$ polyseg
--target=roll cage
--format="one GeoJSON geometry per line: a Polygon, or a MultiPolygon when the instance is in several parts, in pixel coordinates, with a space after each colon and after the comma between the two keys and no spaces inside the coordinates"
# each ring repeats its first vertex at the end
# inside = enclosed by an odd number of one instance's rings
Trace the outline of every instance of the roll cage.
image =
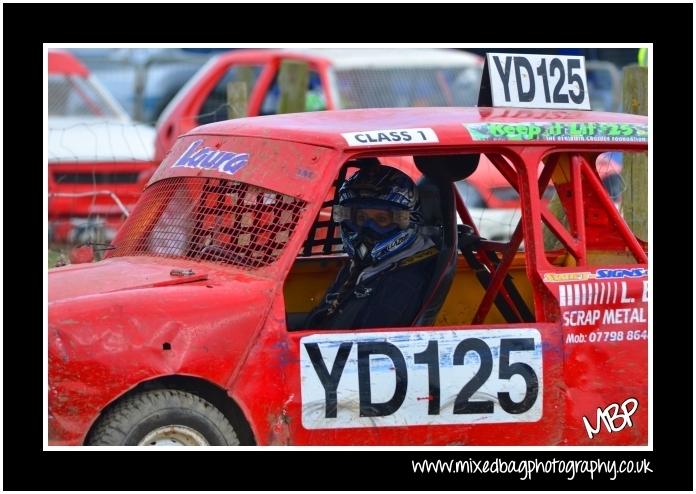
{"type": "MultiPolygon", "coordinates": [[[[416,154],[436,154],[475,153],[486,157],[505,178],[521,198],[522,215],[508,241],[493,241],[480,237],[474,221],[460,193],[455,193],[455,206],[463,224],[458,226],[458,251],[473,271],[485,291],[470,324],[483,324],[495,304],[507,323],[543,322],[555,319],[554,315],[544,315],[546,290],[534,290],[534,299],[537,310],[528,306],[510,273],[514,260],[523,255],[530,282],[537,287],[541,286],[541,273],[569,266],[580,268],[588,266],[588,248],[609,247],[619,250],[626,249],[637,263],[647,264],[647,244],[636,238],[626,224],[603,186],[595,165],[596,158],[610,146],[599,146],[595,149],[552,147],[530,151],[529,147],[508,145],[492,147],[469,147],[446,151],[439,149],[435,152],[422,151],[416,154]],[[597,238],[596,232],[585,227],[589,209],[594,214],[606,213],[607,224],[614,227],[614,234],[607,238],[597,238]],[[557,217],[543,199],[543,194],[551,183],[556,188],[562,207],[562,218],[557,217]],[[541,223],[554,235],[561,248],[547,253],[541,234],[541,223]],[[520,250],[525,237],[538,245],[521,254],[520,250]],[[542,166],[540,174],[530,173],[534,161],[542,166]],[[535,224],[537,214],[540,221],[535,224]]],[[[333,255],[342,253],[339,226],[331,220],[331,209],[338,199],[338,191],[355,159],[367,155],[355,153],[347,156],[344,165],[340,169],[299,253],[300,258],[333,255]]],[[[374,153],[369,156],[386,157],[395,152],[374,153]]]]}

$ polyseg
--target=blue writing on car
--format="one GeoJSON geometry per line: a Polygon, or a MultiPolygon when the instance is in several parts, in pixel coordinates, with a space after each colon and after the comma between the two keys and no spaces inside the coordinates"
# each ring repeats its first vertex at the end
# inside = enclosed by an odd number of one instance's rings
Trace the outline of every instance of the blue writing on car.
{"type": "Polygon", "coordinates": [[[643,268],[634,268],[630,269],[600,269],[596,271],[596,279],[606,279],[629,278],[637,278],[647,276],[647,269],[643,268]]]}
{"type": "Polygon", "coordinates": [[[249,158],[249,153],[239,153],[228,151],[221,151],[209,147],[201,148],[203,141],[202,139],[193,142],[171,167],[182,167],[212,170],[217,170],[224,173],[233,174],[248,164],[249,158]]]}

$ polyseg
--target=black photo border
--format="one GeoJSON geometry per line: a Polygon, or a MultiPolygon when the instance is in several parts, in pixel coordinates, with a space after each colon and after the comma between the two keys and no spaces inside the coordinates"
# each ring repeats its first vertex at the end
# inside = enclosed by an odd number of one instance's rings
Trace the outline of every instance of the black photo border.
{"type": "Polygon", "coordinates": [[[693,376],[692,330],[678,310],[692,307],[690,293],[683,288],[685,249],[667,241],[674,233],[668,223],[658,220],[668,214],[690,219],[691,195],[674,186],[674,179],[688,184],[692,169],[693,87],[692,4],[329,4],[4,4],[3,9],[4,122],[3,173],[5,275],[3,389],[4,488],[14,490],[499,490],[692,490],[692,422],[693,376]],[[39,225],[42,214],[41,137],[43,133],[41,92],[43,43],[78,43],[87,43],[235,43],[476,43],[483,47],[493,43],[596,43],[653,43],[654,93],[654,152],[654,238],[659,239],[654,258],[665,258],[650,274],[657,286],[655,303],[653,451],[489,451],[423,450],[318,451],[314,450],[202,451],[43,451],[42,297],[40,291],[44,263],[39,225]],[[414,474],[412,460],[562,459],[649,460],[653,472],[647,475],[623,475],[612,481],[605,475],[567,480],[565,475],[536,474],[530,481],[519,481],[519,474],[414,474]]]}

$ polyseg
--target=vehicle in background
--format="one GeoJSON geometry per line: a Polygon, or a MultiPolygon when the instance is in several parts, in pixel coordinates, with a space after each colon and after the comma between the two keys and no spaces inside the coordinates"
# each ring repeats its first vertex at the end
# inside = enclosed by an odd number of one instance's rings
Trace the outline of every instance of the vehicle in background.
{"type": "Polygon", "coordinates": [[[622,74],[615,64],[607,61],[593,60],[586,60],[586,67],[591,108],[596,111],[621,112],[623,107],[622,100],[622,74]]]}
{"type": "Polygon", "coordinates": [[[597,169],[605,189],[609,194],[616,206],[620,209],[622,194],[626,187],[621,174],[623,167],[623,152],[614,151],[600,154],[596,161],[597,169]]]}
{"type": "Polygon", "coordinates": [[[484,58],[459,50],[402,48],[398,49],[352,49],[259,50],[239,50],[214,57],[183,87],[162,113],[157,123],[156,160],[163,159],[177,137],[197,126],[228,119],[227,84],[236,81],[248,82],[247,116],[269,115],[277,113],[280,95],[279,72],[284,61],[307,62],[309,70],[306,106],[307,111],[346,109],[428,106],[472,106],[476,104],[484,58]]]}
{"type": "Polygon", "coordinates": [[[135,204],[144,186],[156,167],[153,157],[154,131],[151,127],[133,122],[121,106],[90,73],[82,63],[67,51],[48,50],[48,200],[49,236],[53,242],[80,242],[89,240],[97,229],[104,234],[102,238],[106,240],[111,238],[131,207],[135,204]]]}
{"type": "Polygon", "coordinates": [[[133,119],[153,126],[162,111],[179,90],[214,53],[221,50],[195,50],[166,48],[134,49],[127,48],[117,49],[103,49],[79,48],[69,50],[78,57],[119,102],[133,119]]]}

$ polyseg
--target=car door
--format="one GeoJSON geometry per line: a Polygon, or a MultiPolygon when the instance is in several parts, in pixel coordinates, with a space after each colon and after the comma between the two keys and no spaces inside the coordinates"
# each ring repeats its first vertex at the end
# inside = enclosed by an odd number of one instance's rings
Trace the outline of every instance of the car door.
{"type": "MultiPolygon", "coordinates": [[[[329,195],[317,217],[315,233],[306,240],[303,255],[296,260],[285,282],[283,304],[288,327],[287,364],[284,374],[288,391],[289,432],[292,444],[442,445],[447,444],[501,445],[560,443],[563,431],[561,330],[559,323],[538,323],[533,314],[515,319],[512,309],[504,318],[497,298],[482,287],[477,278],[482,265],[473,264],[462,251],[457,256],[453,280],[433,325],[416,327],[370,327],[357,330],[302,330],[302,318],[317,302],[345,262],[345,256],[338,255],[336,231],[319,231],[332,228],[321,213],[333,204],[329,195]],[[311,248],[318,243],[326,247],[318,253],[311,248]]],[[[534,306],[526,256],[513,245],[510,250],[516,258],[505,262],[504,272],[514,274],[527,305],[534,306]]],[[[503,287],[492,288],[508,294],[508,282],[503,287]]],[[[337,184],[347,175],[338,175],[337,184]]],[[[466,207],[458,201],[457,209],[466,207]]]]}
{"type": "Polygon", "coordinates": [[[247,99],[248,104],[247,115],[252,116],[259,114],[256,105],[250,104],[260,99],[254,95],[266,92],[268,83],[268,75],[262,76],[264,72],[272,70],[272,64],[262,63],[244,62],[246,63],[233,63],[224,70],[213,86],[209,87],[207,93],[198,99],[195,111],[197,126],[229,119],[227,87],[230,83],[239,81],[246,82],[248,94],[247,99]]]}
{"type": "MultiPolygon", "coordinates": [[[[627,225],[612,199],[604,188],[598,168],[605,158],[604,148],[585,153],[569,152],[550,153],[545,159],[547,166],[555,166],[553,180],[560,199],[556,208],[545,209],[545,221],[555,218],[558,223],[553,233],[549,230],[545,240],[546,252],[540,263],[540,271],[545,288],[553,295],[563,330],[566,400],[566,442],[573,444],[607,445],[648,444],[648,279],[647,246],[627,225]]],[[[635,150],[627,155],[639,155],[635,150]]]]}

